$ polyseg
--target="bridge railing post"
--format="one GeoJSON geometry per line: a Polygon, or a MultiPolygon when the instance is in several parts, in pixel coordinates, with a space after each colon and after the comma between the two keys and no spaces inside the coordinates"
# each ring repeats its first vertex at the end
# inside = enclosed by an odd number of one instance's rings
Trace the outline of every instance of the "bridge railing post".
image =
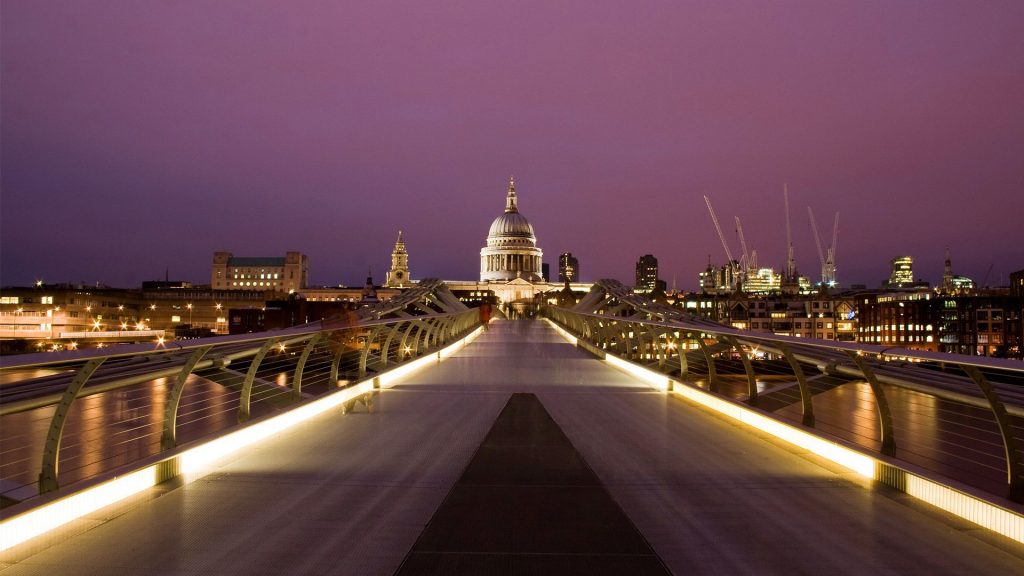
{"type": "Polygon", "coordinates": [[[104,361],[106,357],[90,359],[78,370],[65,392],[52,417],[43,451],[41,470],[39,477],[39,493],[41,494],[55,490],[59,487],[58,475],[60,447],[65,423],[71,407],[82,388],[104,361]]]}
{"type": "Polygon", "coordinates": [[[998,393],[979,368],[971,365],[961,364],[961,368],[975,383],[985,396],[998,427],[1003,445],[1006,464],[1007,490],[1007,497],[1012,500],[1018,502],[1024,501],[1024,468],[1008,412],[998,393]]]}
{"type": "Polygon", "coordinates": [[[875,399],[877,416],[879,421],[879,433],[881,445],[881,453],[890,456],[896,456],[896,447],[892,414],[884,390],[875,373],[870,367],[862,355],[849,349],[847,354],[859,369],[868,383],[875,399]]]}
{"type": "Polygon", "coordinates": [[[280,337],[269,338],[265,341],[251,361],[249,368],[243,380],[239,403],[238,420],[241,423],[246,422],[250,416],[250,406],[252,389],[259,366],[270,350],[280,341],[280,337]]]}
{"type": "Polygon", "coordinates": [[[807,380],[806,376],[798,360],[788,345],[781,342],[778,347],[789,364],[796,379],[800,391],[802,420],[802,425],[813,427],[815,423],[815,419],[812,400],[812,395],[807,380]]]}
{"type": "Polygon", "coordinates": [[[740,341],[735,337],[722,338],[726,342],[730,343],[739,356],[744,368],[747,380],[747,403],[752,406],[757,406],[758,402],[758,394],[756,376],[749,355],[740,341]]]}
{"type": "Polygon", "coordinates": [[[182,368],[172,381],[172,385],[167,397],[164,413],[161,440],[161,450],[170,450],[176,446],[177,418],[178,411],[183,391],[188,378],[198,363],[213,347],[209,346],[203,346],[190,355],[182,368]]]}

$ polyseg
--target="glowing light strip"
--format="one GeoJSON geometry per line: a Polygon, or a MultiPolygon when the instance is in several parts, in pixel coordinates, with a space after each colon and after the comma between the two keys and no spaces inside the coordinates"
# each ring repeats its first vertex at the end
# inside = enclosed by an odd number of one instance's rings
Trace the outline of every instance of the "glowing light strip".
{"type": "Polygon", "coordinates": [[[607,355],[604,360],[609,364],[619,369],[628,373],[661,391],[667,391],[670,387],[672,380],[665,375],[644,368],[630,362],[611,355],[607,355]]]}
{"type": "Polygon", "coordinates": [[[0,551],[6,550],[16,545],[46,533],[72,520],[79,518],[156,485],[156,466],[153,465],[117,478],[92,488],[49,503],[0,523],[0,551]]]}
{"type": "MultiPolygon", "coordinates": [[[[159,465],[154,464],[59,499],[0,522],[0,552],[39,536],[79,518],[139,493],[160,483],[159,465]]],[[[362,395],[374,391],[374,380],[369,379],[289,411],[217,438],[176,455],[184,482],[191,482],[208,473],[213,463],[237,451],[362,395]]],[[[382,386],[423,367],[437,362],[438,358],[431,354],[399,366],[377,377],[382,386]]],[[[440,356],[446,357],[469,343],[483,331],[479,328],[441,351],[440,356]]]]}
{"type": "Polygon", "coordinates": [[[1024,544],[1024,517],[979,498],[964,493],[930,480],[906,473],[906,493],[910,495],[983,527],[1024,544]]]}
{"type": "Polygon", "coordinates": [[[875,459],[871,457],[791,426],[785,423],[752,411],[703,391],[681,384],[672,390],[677,394],[757,429],[814,453],[868,478],[875,479],[875,459]]]}
{"type": "MultiPolygon", "coordinates": [[[[888,474],[878,472],[878,468],[887,468],[905,480],[905,493],[1006,537],[1024,543],[1024,516],[975,496],[954,489],[939,482],[922,477],[867,455],[830,441],[718,397],[702,390],[683,384],[660,373],[608,354],[605,359],[609,364],[641,379],[662,390],[666,381],[673,384],[672,392],[787,442],[805,449],[870,479],[882,481],[896,488],[901,487],[887,480],[888,474]]],[[[566,337],[565,331],[555,324],[551,323],[558,333],[566,337]]],[[[576,339],[567,337],[571,342],[576,339]]]]}
{"type": "Polygon", "coordinates": [[[563,337],[575,346],[579,345],[577,337],[573,335],[554,322],[547,318],[544,318],[544,321],[563,337]]]}

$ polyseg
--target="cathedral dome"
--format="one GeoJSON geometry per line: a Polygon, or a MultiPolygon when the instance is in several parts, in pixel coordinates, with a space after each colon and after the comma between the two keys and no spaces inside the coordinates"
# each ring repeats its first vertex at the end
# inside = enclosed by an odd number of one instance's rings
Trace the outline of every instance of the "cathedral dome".
{"type": "Polygon", "coordinates": [[[535,242],[536,240],[533,227],[524,216],[517,212],[506,212],[495,219],[490,227],[488,237],[489,239],[499,237],[510,237],[527,238],[535,242]]]}
{"type": "Polygon", "coordinates": [[[542,251],[538,248],[534,229],[525,216],[519,213],[517,196],[514,181],[510,179],[504,213],[493,220],[489,230],[485,246],[481,251],[481,281],[507,281],[522,277],[530,282],[542,280],[542,251]]]}

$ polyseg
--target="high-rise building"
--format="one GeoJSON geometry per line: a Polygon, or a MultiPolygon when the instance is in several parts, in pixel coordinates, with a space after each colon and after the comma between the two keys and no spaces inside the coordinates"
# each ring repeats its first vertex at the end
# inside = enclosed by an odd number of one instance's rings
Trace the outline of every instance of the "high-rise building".
{"type": "Polygon", "coordinates": [[[954,289],[953,280],[954,276],[952,271],[952,267],[949,249],[947,246],[945,253],[944,270],[941,288],[946,292],[952,292],[954,289]]]}
{"type": "Polygon", "coordinates": [[[650,254],[646,254],[639,259],[636,264],[635,289],[649,292],[653,290],[657,287],[658,273],[658,263],[657,258],[650,254]]]}
{"type": "Polygon", "coordinates": [[[575,282],[579,281],[579,266],[578,259],[570,252],[560,254],[559,261],[559,282],[575,282]]]}
{"type": "Polygon", "coordinates": [[[912,256],[899,256],[891,260],[891,271],[890,276],[885,285],[889,287],[909,287],[914,284],[913,269],[913,260],[912,256]]]}
{"type": "Polygon", "coordinates": [[[408,255],[403,238],[403,232],[399,231],[397,240],[392,254],[391,263],[391,267],[387,274],[385,285],[387,287],[396,287],[401,288],[409,285],[410,281],[408,261],[408,255]]]}
{"type": "Polygon", "coordinates": [[[308,287],[308,257],[300,252],[289,251],[284,257],[236,257],[230,252],[219,251],[214,253],[211,271],[211,287],[215,290],[250,290],[286,292],[296,291],[308,287]]]}

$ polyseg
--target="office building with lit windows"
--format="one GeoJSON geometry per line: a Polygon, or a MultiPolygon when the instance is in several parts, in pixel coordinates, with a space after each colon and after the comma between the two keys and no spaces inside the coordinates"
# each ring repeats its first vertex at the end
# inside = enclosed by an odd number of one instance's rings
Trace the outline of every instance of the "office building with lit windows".
{"type": "Polygon", "coordinates": [[[917,282],[914,280],[913,267],[913,256],[899,256],[892,259],[890,263],[891,268],[890,277],[882,284],[887,288],[915,288],[929,285],[924,282],[917,282]]]}
{"type": "Polygon", "coordinates": [[[559,282],[579,282],[579,264],[578,259],[570,252],[560,254],[559,261],[559,282]]]}
{"type": "Polygon", "coordinates": [[[928,291],[886,293],[860,296],[857,301],[858,341],[868,343],[922,350],[971,355],[1020,358],[1024,355],[1024,329],[1021,324],[1024,313],[1024,298],[1005,294],[979,295],[936,295],[928,291]]]}
{"type": "Polygon", "coordinates": [[[284,293],[295,292],[308,286],[308,257],[300,252],[287,252],[285,257],[236,257],[230,252],[219,251],[214,253],[211,271],[211,288],[215,290],[254,290],[284,293]]]}
{"type": "Polygon", "coordinates": [[[658,261],[656,257],[650,254],[646,254],[639,258],[636,264],[635,283],[635,289],[639,291],[649,292],[654,290],[658,285],[658,261]]]}

